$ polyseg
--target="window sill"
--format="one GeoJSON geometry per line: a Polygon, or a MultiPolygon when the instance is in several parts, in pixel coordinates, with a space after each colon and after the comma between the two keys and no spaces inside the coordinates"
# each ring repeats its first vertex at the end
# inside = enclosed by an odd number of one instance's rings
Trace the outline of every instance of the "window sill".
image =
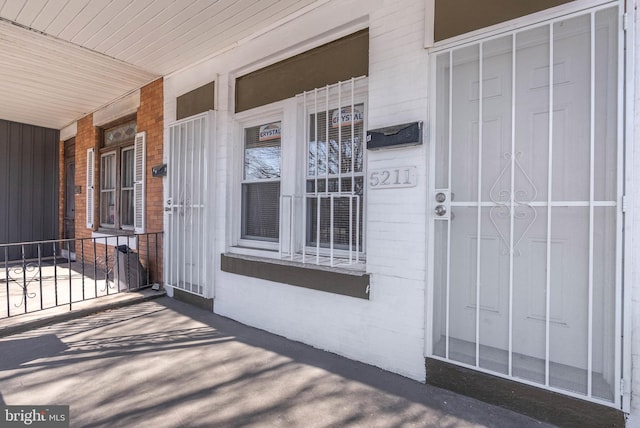
{"type": "Polygon", "coordinates": [[[254,256],[259,258],[272,259],[278,260],[279,254],[278,250],[273,250],[244,245],[236,246],[229,248],[229,253],[238,255],[249,256],[254,256]]]}
{"type": "Polygon", "coordinates": [[[221,255],[221,269],[225,272],[306,288],[369,300],[370,275],[359,269],[354,269],[316,265],[277,258],[264,257],[242,254],[226,253],[221,255]]]}
{"type": "Polygon", "coordinates": [[[128,245],[132,249],[137,249],[137,241],[133,230],[115,230],[100,229],[100,230],[92,232],[92,238],[95,238],[97,244],[103,244],[106,240],[107,246],[128,245]]]}
{"type": "Polygon", "coordinates": [[[265,260],[271,263],[296,266],[308,268],[356,275],[365,273],[365,260],[364,255],[360,255],[360,262],[349,264],[346,257],[335,257],[333,266],[331,264],[329,256],[320,254],[319,263],[316,263],[316,256],[310,253],[306,254],[304,262],[301,255],[297,253],[292,259],[288,256],[281,256],[278,250],[272,250],[243,245],[235,246],[229,247],[227,254],[231,256],[233,255],[244,256],[258,260],[265,260]]]}

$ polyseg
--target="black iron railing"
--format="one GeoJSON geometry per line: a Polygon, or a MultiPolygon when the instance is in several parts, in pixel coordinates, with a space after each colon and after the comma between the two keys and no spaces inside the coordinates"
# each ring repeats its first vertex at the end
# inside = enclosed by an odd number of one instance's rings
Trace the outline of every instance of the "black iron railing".
{"type": "Polygon", "coordinates": [[[67,306],[72,311],[74,303],[98,298],[122,292],[139,290],[162,282],[162,232],[131,235],[114,235],[89,238],[69,239],[0,244],[0,302],[5,302],[0,309],[0,319],[61,306],[67,306]]]}

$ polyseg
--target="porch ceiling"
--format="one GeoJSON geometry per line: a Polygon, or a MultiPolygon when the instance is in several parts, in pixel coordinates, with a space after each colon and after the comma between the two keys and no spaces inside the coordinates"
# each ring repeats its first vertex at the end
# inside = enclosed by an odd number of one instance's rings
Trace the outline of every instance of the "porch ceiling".
{"type": "Polygon", "coordinates": [[[59,129],[142,85],[192,64],[281,23],[289,17],[324,1],[310,0],[57,0],[0,0],[0,118],[25,123],[59,129]]]}

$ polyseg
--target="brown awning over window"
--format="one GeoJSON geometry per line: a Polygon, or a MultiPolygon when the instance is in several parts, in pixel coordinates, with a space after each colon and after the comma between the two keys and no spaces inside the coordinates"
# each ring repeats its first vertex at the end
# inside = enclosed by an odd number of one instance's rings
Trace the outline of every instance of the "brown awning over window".
{"type": "Polygon", "coordinates": [[[235,104],[235,111],[239,112],[270,103],[292,97],[305,91],[359,76],[368,75],[369,31],[365,29],[284,60],[245,75],[236,79],[235,104]]]}
{"type": "Polygon", "coordinates": [[[439,41],[465,33],[493,25],[573,1],[572,0],[447,0],[435,0],[435,41],[439,41]]]}

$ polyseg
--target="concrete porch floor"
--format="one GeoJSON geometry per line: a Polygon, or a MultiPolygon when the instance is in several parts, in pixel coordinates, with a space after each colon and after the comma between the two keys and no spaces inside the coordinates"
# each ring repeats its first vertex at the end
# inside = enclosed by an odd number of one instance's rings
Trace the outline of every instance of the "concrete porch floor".
{"type": "Polygon", "coordinates": [[[0,405],[70,405],[71,427],[344,427],[348,426],[369,427],[546,427],[551,426],[516,413],[447,391],[407,379],[400,376],[255,329],[167,297],[162,297],[10,335],[0,339],[0,405]]]}

